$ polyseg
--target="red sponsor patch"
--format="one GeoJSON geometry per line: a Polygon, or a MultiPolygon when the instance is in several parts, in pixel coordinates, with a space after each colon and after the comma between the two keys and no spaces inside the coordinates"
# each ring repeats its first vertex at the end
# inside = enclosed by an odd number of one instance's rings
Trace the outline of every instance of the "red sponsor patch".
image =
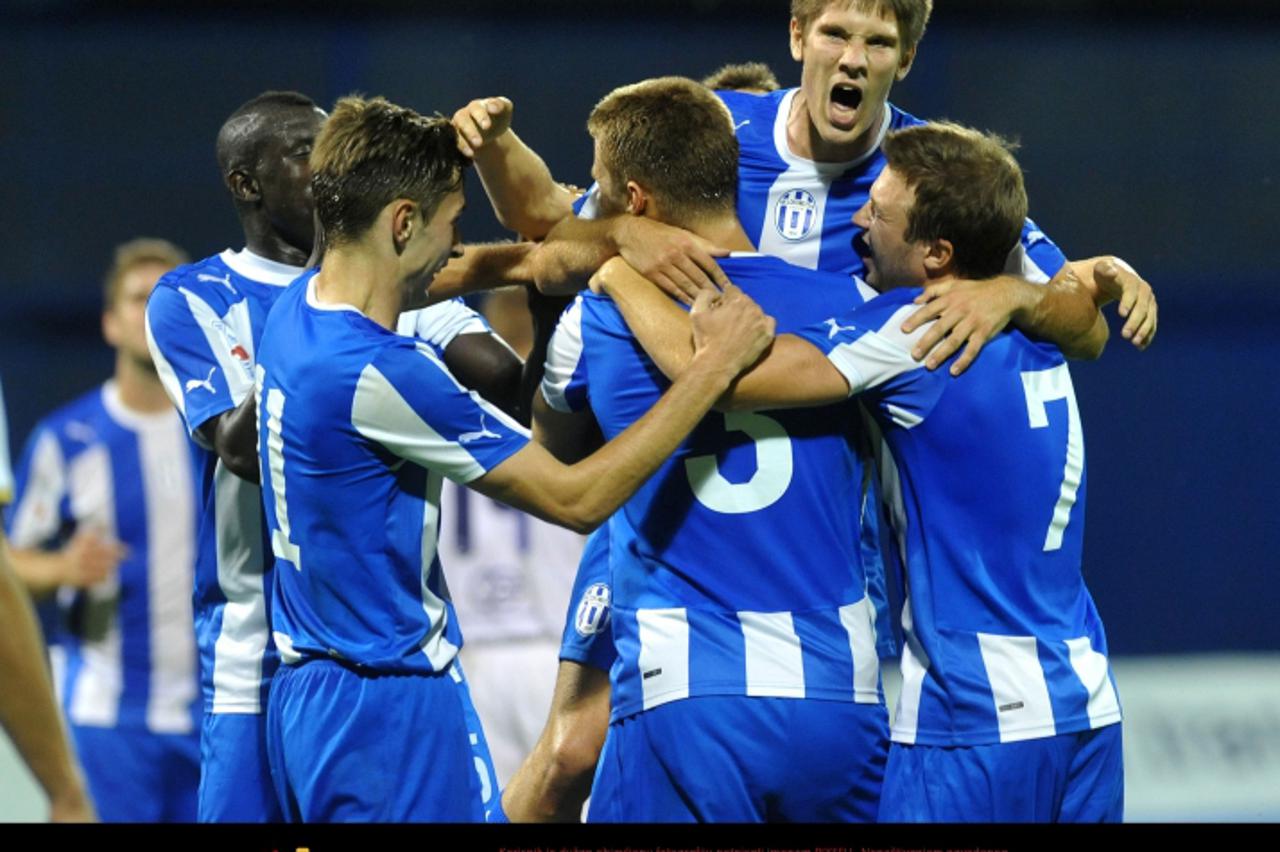
{"type": "Polygon", "coordinates": [[[250,361],[250,357],[247,351],[242,345],[238,344],[230,350],[231,354],[246,363],[250,361]]]}

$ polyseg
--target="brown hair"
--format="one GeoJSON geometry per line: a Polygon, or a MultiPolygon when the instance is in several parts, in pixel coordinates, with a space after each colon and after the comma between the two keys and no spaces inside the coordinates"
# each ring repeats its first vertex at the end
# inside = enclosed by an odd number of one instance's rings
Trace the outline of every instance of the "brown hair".
{"type": "Polygon", "coordinates": [[[440,116],[427,117],[378,97],[369,99],[351,95],[338,101],[317,138],[310,158],[314,203],[328,245],[357,239],[371,226],[386,205],[401,197],[420,203],[425,218],[430,218],[445,196],[461,187],[463,171],[469,161],[458,149],[456,131],[448,120],[440,116]]]}
{"type": "Polygon", "coordinates": [[[683,225],[705,215],[718,215],[733,210],[736,200],[738,161],[738,145],[729,111],[717,97],[696,81],[680,77],[662,77],[616,89],[599,102],[588,119],[587,130],[599,144],[602,164],[620,185],[632,179],[656,196],[670,224],[683,225]]]}
{"type": "Polygon", "coordinates": [[[189,263],[190,259],[184,251],[174,244],[164,239],[143,237],[131,240],[116,246],[112,262],[104,278],[103,292],[104,296],[104,306],[108,311],[115,305],[121,283],[126,275],[136,267],[152,264],[163,266],[167,270],[189,263]]]}
{"type": "Polygon", "coordinates": [[[908,217],[905,239],[911,242],[945,238],[953,244],[955,270],[966,278],[985,278],[1000,274],[1023,228],[1028,204],[1021,170],[1011,152],[1017,146],[993,134],[988,134],[955,124],[940,122],[906,128],[887,135],[882,146],[888,166],[914,189],[915,200],[908,217]]]}
{"type": "Polygon", "coordinates": [[[702,85],[714,90],[773,92],[779,88],[779,83],[769,66],[760,62],[745,62],[747,63],[726,64],[702,80],[702,85]]]}
{"type": "Polygon", "coordinates": [[[914,50],[923,36],[932,10],[932,0],[791,0],[791,16],[799,22],[802,32],[807,32],[810,23],[830,6],[841,5],[887,17],[887,13],[892,13],[897,23],[903,56],[914,50]]]}

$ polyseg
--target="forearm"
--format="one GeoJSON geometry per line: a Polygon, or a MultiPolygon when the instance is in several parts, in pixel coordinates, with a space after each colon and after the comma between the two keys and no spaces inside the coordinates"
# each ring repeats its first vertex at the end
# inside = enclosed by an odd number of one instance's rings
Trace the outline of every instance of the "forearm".
{"type": "Polygon", "coordinates": [[[15,549],[10,552],[13,572],[33,597],[42,598],[50,594],[63,584],[68,573],[64,554],[59,551],[46,551],[35,549],[15,549]]]}
{"type": "Polygon", "coordinates": [[[451,259],[433,278],[428,288],[428,301],[433,304],[470,293],[530,283],[534,280],[533,253],[534,243],[499,243],[466,246],[461,257],[451,259]]]}
{"type": "Polygon", "coordinates": [[[585,288],[593,274],[607,261],[618,254],[617,229],[624,226],[618,217],[590,220],[570,216],[562,220],[553,228],[534,252],[533,267],[535,282],[540,292],[547,295],[572,295],[585,288]]]}
{"type": "Polygon", "coordinates": [[[503,226],[529,239],[541,240],[562,219],[572,214],[572,195],[556,182],[542,158],[524,143],[512,129],[478,150],[473,161],[498,219],[503,226]]]}
{"type": "Polygon", "coordinates": [[[256,484],[260,482],[260,477],[257,442],[256,393],[251,393],[235,408],[218,415],[202,425],[199,430],[206,441],[212,447],[227,469],[240,478],[256,484]]]}
{"type": "Polygon", "coordinates": [[[694,359],[686,371],[647,413],[602,448],[577,464],[564,466],[542,447],[532,444],[471,485],[483,493],[549,521],[583,533],[592,531],[614,513],[678,446],[728,386],[734,374],[709,353],[694,359]]]}
{"type": "Polygon", "coordinates": [[[87,807],[84,786],[67,741],[45,663],[43,644],[27,597],[8,563],[6,543],[0,538],[0,621],[4,626],[0,633],[0,670],[4,677],[4,688],[0,690],[0,723],[9,734],[15,746],[50,799],[55,809],[75,808],[77,804],[87,807]]]}
{"type": "Polygon", "coordinates": [[[1093,292],[1082,281],[1075,269],[1076,264],[1068,264],[1046,285],[1035,285],[1019,281],[1024,298],[1012,317],[1013,324],[1028,335],[1055,343],[1068,359],[1094,359],[1100,355],[1107,341],[1109,330],[1095,300],[1093,292]]]}
{"type": "MultiPolygon", "coordinates": [[[[834,402],[847,397],[849,389],[842,376],[815,347],[791,335],[779,335],[763,358],[735,380],[715,406],[723,410],[751,410],[788,407],[803,407],[834,402]]],[[[604,292],[610,296],[646,353],[666,377],[673,380],[681,375],[693,357],[692,323],[689,314],[629,266],[615,261],[603,268],[598,279],[604,292]]]]}

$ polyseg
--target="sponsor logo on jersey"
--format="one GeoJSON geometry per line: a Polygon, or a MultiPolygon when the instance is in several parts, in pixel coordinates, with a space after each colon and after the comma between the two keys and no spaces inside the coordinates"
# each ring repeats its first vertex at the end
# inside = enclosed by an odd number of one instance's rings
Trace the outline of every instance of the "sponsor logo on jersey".
{"type": "Polygon", "coordinates": [[[597,583],[588,587],[584,592],[580,601],[575,618],[575,630],[581,637],[590,637],[603,631],[608,625],[611,601],[611,591],[609,585],[602,583],[597,583]]]}
{"type": "Polygon", "coordinates": [[[202,273],[197,275],[197,281],[217,283],[224,285],[231,292],[238,295],[237,291],[230,279],[230,274],[228,273],[223,277],[218,277],[208,274],[202,273]]]}
{"type": "Polygon", "coordinates": [[[825,321],[829,327],[828,339],[833,339],[840,331],[848,331],[853,332],[859,329],[855,326],[843,326],[839,325],[837,319],[833,318],[829,318],[825,321]]]}
{"type": "Polygon", "coordinates": [[[485,416],[482,411],[480,423],[480,430],[466,433],[461,433],[458,437],[458,443],[463,444],[468,444],[483,438],[488,438],[499,439],[501,436],[487,429],[485,422],[485,416]]]}
{"type": "Polygon", "coordinates": [[[185,392],[190,393],[196,389],[203,388],[212,394],[216,393],[215,389],[211,381],[214,374],[217,370],[216,366],[210,369],[208,376],[204,379],[190,379],[185,382],[185,392]]]}
{"type": "Polygon", "coordinates": [[[774,221],[777,232],[786,240],[797,241],[805,238],[812,232],[817,218],[817,203],[815,197],[804,189],[793,189],[783,194],[776,203],[774,221]]]}
{"type": "Polygon", "coordinates": [[[251,360],[249,354],[242,344],[236,343],[231,349],[229,353],[241,361],[247,363],[251,360]]]}

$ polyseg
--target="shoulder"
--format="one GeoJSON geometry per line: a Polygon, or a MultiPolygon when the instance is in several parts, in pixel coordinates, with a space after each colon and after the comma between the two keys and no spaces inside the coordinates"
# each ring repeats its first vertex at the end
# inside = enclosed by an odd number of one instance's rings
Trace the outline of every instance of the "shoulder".
{"type": "Polygon", "coordinates": [[[909,127],[922,125],[927,122],[903,110],[892,104],[887,104],[890,111],[890,130],[897,130],[909,127]]]}
{"type": "Polygon", "coordinates": [[[37,441],[43,436],[56,440],[65,456],[71,456],[87,447],[100,442],[105,413],[102,397],[103,388],[99,386],[57,408],[39,421],[33,429],[31,441],[37,441]]]}

